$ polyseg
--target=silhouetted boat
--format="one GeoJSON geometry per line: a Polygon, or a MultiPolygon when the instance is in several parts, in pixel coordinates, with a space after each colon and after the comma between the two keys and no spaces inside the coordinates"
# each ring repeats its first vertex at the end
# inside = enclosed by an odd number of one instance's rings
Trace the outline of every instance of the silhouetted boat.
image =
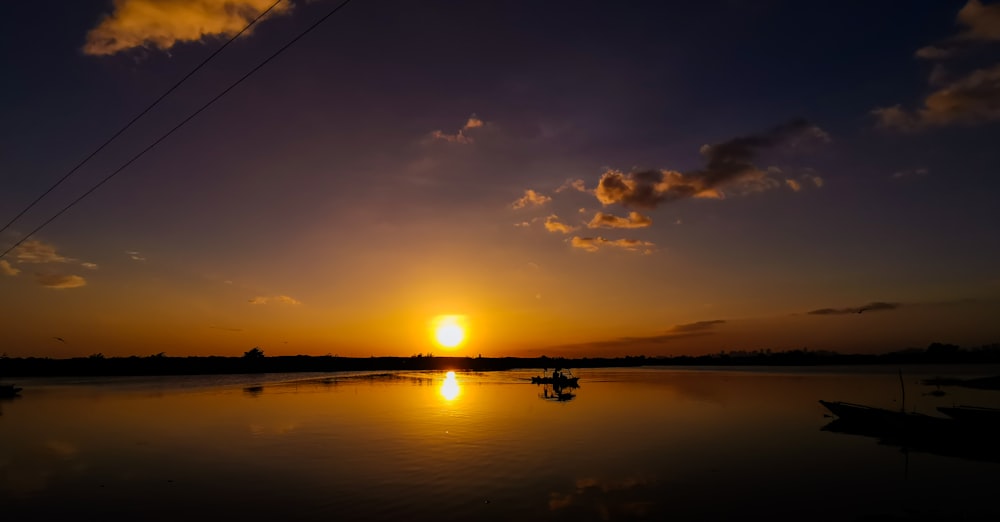
{"type": "Polygon", "coordinates": [[[954,419],[958,422],[972,427],[983,428],[1000,428],[1000,409],[984,407],[968,406],[962,405],[953,407],[938,407],[938,411],[954,419]]]}
{"type": "Polygon", "coordinates": [[[18,396],[22,388],[12,385],[0,385],[0,398],[8,398],[18,396]]]}
{"type": "MultiPolygon", "coordinates": [[[[997,443],[996,423],[960,421],[953,418],[938,417],[916,413],[908,413],[843,402],[830,402],[820,400],[822,404],[838,418],[821,428],[826,431],[878,438],[880,444],[896,446],[909,450],[981,461],[1000,462],[1000,447],[997,443]]],[[[977,408],[952,408],[972,417],[978,415],[984,418],[992,414],[979,412],[977,408]]]]}
{"type": "Polygon", "coordinates": [[[819,402],[845,424],[849,424],[890,431],[899,430],[935,430],[944,428],[951,420],[917,413],[909,413],[844,402],[819,400],[819,402]]]}

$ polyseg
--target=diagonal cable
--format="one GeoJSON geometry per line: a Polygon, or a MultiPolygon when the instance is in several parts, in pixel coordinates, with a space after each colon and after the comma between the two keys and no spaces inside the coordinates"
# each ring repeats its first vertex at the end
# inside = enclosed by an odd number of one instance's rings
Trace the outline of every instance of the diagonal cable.
{"type": "Polygon", "coordinates": [[[106,183],[152,149],[227,94],[236,87],[320,25],[351,2],[351,0],[345,0],[292,39],[198,109],[153,142],[91,188],[20,239],[9,248],[0,254],[1,259],[36,233],[70,209],[106,183]]]}
{"type": "Polygon", "coordinates": [[[22,210],[0,229],[0,233],[5,231],[26,213],[88,162],[116,139],[175,90],[179,87],[261,19],[274,9],[282,0],[276,0],[273,4],[251,21],[241,30],[224,43],[172,86],[164,92],[148,106],[134,117],[114,134],[108,138],[97,148],[77,164],[33,201],[22,210]]]}

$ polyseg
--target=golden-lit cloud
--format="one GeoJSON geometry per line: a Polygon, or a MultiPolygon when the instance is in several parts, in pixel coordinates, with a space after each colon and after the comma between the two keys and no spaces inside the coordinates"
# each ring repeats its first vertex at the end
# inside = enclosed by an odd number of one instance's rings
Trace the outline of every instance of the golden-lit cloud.
{"type": "Polygon", "coordinates": [[[690,198],[724,199],[725,195],[724,188],[743,194],[770,190],[781,186],[781,182],[774,178],[768,172],[754,167],[753,162],[762,151],[784,145],[795,145],[808,140],[827,142],[830,138],[822,129],[802,120],[795,120],[763,132],[737,138],[714,145],[705,145],[700,149],[706,163],[703,168],[686,173],[670,170],[643,170],[626,173],[615,170],[607,170],[601,177],[594,194],[603,205],[619,204],[629,207],[653,209],[664,203],[690,198]]]}
{"type": "Polygon", "coordinates": [[[19,274],[20,270],[14,267],[6,260],[0,260],[0,273],[1,273],[7,276],[15,276],[19,274]]]}
{"type": "Polygon", "coordinates": [[[98,269],[98,265],[94,263],[88,262],[83,262],[82,264],[81,262],[81,267],[91,270],[95,270],[98,269]]]}
{"type": "Polygon", "coordinates": [[[876,118],[878,127],[904,131],[914,131],[933,126],[942,126],[954,124],[974,124],[1000,120],[1000,63],[987,68],[979,69],[944,86],[928,95],[923,102],[923,107],[911,112],[898,105],[875,109],[871,112],[876,118]]]}
{"type": "Polygon", "coordinates": [[[531,206],[541,206],[551,201],[552,198],[538,193],[532,189],[527,189],[522,197],[515,201],[511,205],[513,209],[519,209],[531,206]]]}
{"type": "MultiPolygon", "coordinates": [[[[954,76],[940,63],[936,63],[927,83],[938,88],[925,97],[921,107],[911,110],[899,104],[874,109],[870,112],[875,118],[877,127],[894,130],[912,132],[930,127],[960,124],[969,125],[1000,120],[1000,63],[954,76]]],[[[980,0],[969,0],[956,16],[956,24],[963,27],[958,33],[938,43],[920,48],[914,53],[919,58],[941,62],[986,43],[1000,41],[1000,3],[985,5],[980,0]]]]}
{"type": "Polygon", "coordinates": [[[544,226],[550,232],[555,232],[567,234],[577,229],[573,227],[559,221],[558,215],[552,214],[545,219],[544,226]]]}
{"type": "Polygon", "coordinates": [[[15,260],[20,263],[31,263],[35,264],[52,263],[66,263],[74,261],[57,253],[55,246],[38,240],[31,240],[23,243],[14,249],[15,260]]]}
{"type": "Polygon", "coordinates": [[[609,247],[635,252],[641,252],[645,254],[651,254],[656,244],[646,241],[624,238],[622,239],[612,240],[601,237],[584,237],[574,236],[571,240],[571,246],[590,252],[596,252],[602,248],[609,247]]]}
{"type": "Polygon", "coordinates": [[[473,114],[468,119],[461,129],[454,134],[448,134],[440,130],[436,130],[431,132],[430,136],[432,140],[445,141],[445,142],[461,144],[470,144],[474,142],[473,137],[469,135],[469,131],[485,127],[485,122],[473,114]]]}
{"type": "Polygon", "coordinates": [[[793,179],[785,179],[786,184],[791,190],[795,192],[799,192],[802,188],[801,183],[793,179]]]}
{"type": "Polygon", "coordinates": [[[136,251],[126,251],[125,253],[131,260],[136,261],[146,261],[146,257],[141,254],[140,252],[136,251]]]}
{"type": "Polygon", "coordinates": [[[598,228],[618,228],[625,229],[644,228],[652,225],[652,219],[633,211],[629,213],[628,217],[622,217],[611,214],[608,214],[598,211],[586,227],[593,229],[598,228]]]}
{"type": "MultiPolygon", "coordinates": [[[[248,23],[273,4],[274,0],[114,0],[111,13],[107,15],[87,34],[83,52],[88,55],[109,55],[139,47],[167,50],[180,42],[199,42],[211,37],[232,37],[245,27],[248,23]]],[[[272,14],[290,12],[291,2],[281,2],[272,10],[272,14]]]]}
{"type": "Polygon", "coordinates": [[[860,314],[865,312],[884,311],[895,310],[903,306],[899,303],[881,302],[873,302],[862,306],[843,308],[825,308],[814,310],[807,312],[808,315],[835,315],[860,314]]]}
{"type": "Polygon", "coordinates": [[[62,289],[78,288],[86,285],[86,281],[83,277],[76,275],[69,275],[49,273],[37,273],[35,277],[36,282],[42,286],[47,288],[62,289]]]}
{"type": "Polygon", "coordinates": [[[292,297],[285,295],[279,295],[275,296],[256,296],[248,300],[248,304],[259,305],[263,305],[271,303],[286,305],[301,305],[302,302],[292,297]]]}

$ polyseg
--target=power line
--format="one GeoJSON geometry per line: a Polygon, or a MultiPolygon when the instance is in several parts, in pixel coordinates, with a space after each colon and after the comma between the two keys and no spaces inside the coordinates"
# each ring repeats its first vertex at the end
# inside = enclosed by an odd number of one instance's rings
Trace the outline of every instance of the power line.
{"type": "Polygon", "coordinates": [[[273,4],[251,21],[242,29],[212,53],[172,86],[163,93],[148,106],[134,117],[114,134],[108,138],[97,148],[76,165],[22,210],[0,229],[0,233],[5,231],[26,213],[71,176],[85,164],[103,150],[141,118],[155,107],[164,99],[226,48],[278,5],[282,0],[276,0],[273,4]]]}
{"type": "Polygon", "coordinates": [[[292,39],[244,75],[214,97],[130,159],[91,188],[20,239],[0,255],[1,259],[32,236],[99,188],[186,124],[193,119],[263,67],[351,2],[351,0],[345,0],[292,39]]]}

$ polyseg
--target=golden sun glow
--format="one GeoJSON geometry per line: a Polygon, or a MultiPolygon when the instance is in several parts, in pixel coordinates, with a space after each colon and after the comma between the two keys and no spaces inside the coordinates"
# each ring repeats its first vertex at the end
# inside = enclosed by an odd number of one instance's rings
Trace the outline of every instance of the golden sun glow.
{"type": "Polygon", "coordinates": [[[464,342],[466,338],[465,317],[460,315],[443,315],[434,319],[432,327],[435,341],[441,346],[448,349],[452,349],[458,347],[464,342]]]}

